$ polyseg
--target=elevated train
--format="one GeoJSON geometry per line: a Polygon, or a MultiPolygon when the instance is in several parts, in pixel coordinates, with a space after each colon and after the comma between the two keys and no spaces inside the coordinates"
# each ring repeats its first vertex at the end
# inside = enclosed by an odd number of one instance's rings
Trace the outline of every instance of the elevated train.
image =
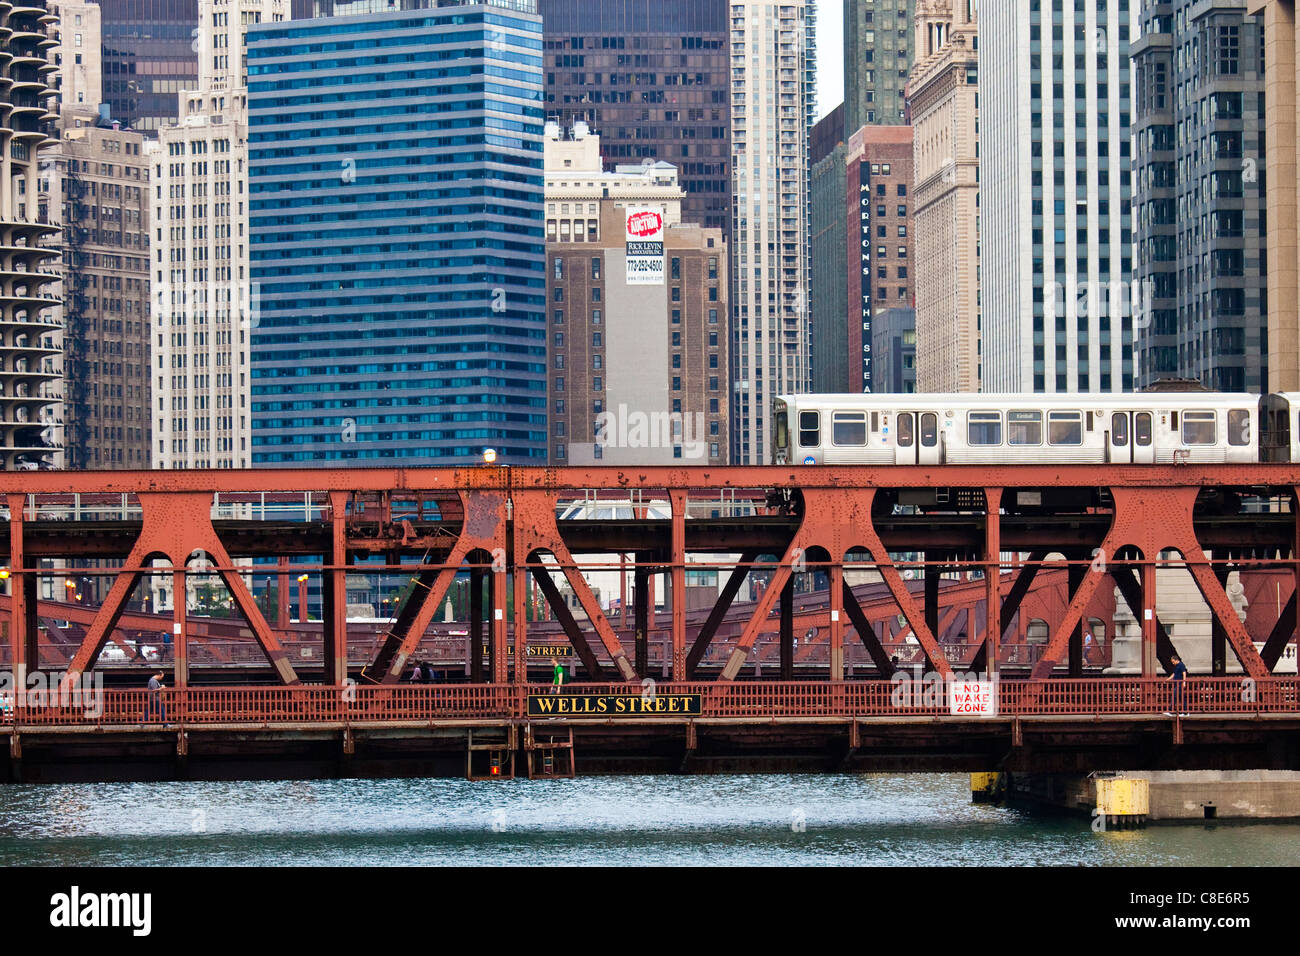
{"type": "MultiPolygon", "coordinates": [[[[778,464],[829,465],[1136,464],[1300,462],[1300,393],[1249,394],[1200,391],[1165,391],[1129,393],[982,394],[814,394],[777,396],[772,417],[774,462],[778,464]]],[[[899,503],[933,507],[949,500],[943,489],[917,489],[900,495],[899,503]]],[[[1031,492],[1018,497],[1021,505],[1066,506],[1070,501],[1044,501],[1031,492]]],[[[1222,496],[1215,509],[1236,511],[1238,502],[1231,496],[1222,496]]]]}

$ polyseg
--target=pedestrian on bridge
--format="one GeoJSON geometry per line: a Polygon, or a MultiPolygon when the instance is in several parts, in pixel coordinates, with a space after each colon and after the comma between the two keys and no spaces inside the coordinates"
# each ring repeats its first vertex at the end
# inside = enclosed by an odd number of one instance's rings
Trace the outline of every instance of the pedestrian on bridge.
{"type": "Polygon", "coordinates": [[[563,665],[558,659],[553,667],[553,678],[551,692],[554,695],[561,694],[565,676],[563,665]]]}
{"type": "MultiPolygon", "coordinates": [[[[1187,675],[1187,669],[1177,654],[1171,655],[1172,671],[1166,680],[1174,682],[1174,711],[1183,717],[1184,697],[1184,681],[1187,675]]],[[[1173,716],[1173,712],[1166,711],[1166,716],[1173,716]]]]}
{"type": "Polygon", "coordinates": [[[156,715],[159,720],[166,723],[166,716],[165,703],[163,699],[163,680],[164,672],[159,669],[148,681],[148,691],[145,718],[145,722],[151,722],[156,715]]]}

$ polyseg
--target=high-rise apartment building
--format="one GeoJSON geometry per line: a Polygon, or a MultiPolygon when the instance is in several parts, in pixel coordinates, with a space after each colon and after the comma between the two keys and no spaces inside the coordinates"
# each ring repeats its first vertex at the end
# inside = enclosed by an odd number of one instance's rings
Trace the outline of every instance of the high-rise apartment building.
{"type": "Polygon", "coordinates": [[[727,257],[721,230],[681,222],[684,195],[672,164],[624,164],[602,170],[599,140],[580,124],[569,139],[548,123],[546,146],[548,298],[552,313],[549,334],[551,461],[556,464],[724,464],[727,460],[727,257]]]}
{"type": "Polygon", "coordinates": [[[59,438],[54,409],[60,396],[62,338],[57,313],[58,300],[50,286],[60,278],[50,262],[58,256],[58,249],[49,245],[58,237],[57,214],[39,201],[38,157],[51,143],[52,124],[58,114],[57,88],[48,81],[54,66],[50,52],[57,44],[58,18],[47,11],[45,0],[34,0],[7,10],[0,38],[0,132],[0,287],[0,344],[3,348],[3,362],[0,366],[0,469],[29,470],[56,465],[59,438]]]}
{"type": "MultiPolygon", "coordinates": [[[[914,186],[912,203],[915,232],[914,267],[917,392],[974,392],[981,387],[981,161],[979,33],[975,0],[917,0],[913,67],[907,93],[914,140],[914,186]]],[[[1007,175],[984,158],[985,175],[1007,175]]]]}
{"type": "Polygon", "coordinates": [[[1141,308],[1134,326],[1138,359],[1134,382],[1139,388],[1165,377],[1196,379],[1217,391],[1268,391],[1268,298],[1264,235],[1264,124],[1263,41],[1260,18],[1245,16],[1245,0],[1217,0],[1207,3],[1174,0],[1144,4],[1140,36],[1132,50],[1136,75],[1134,130],[1136,139],[1134,214],[1137,243],[1136,269],[1141,308]]]}
{"type": "Polygon", "coordinates": [[[199,87],[180,95],[181,122],[161,128],[152,158],[154,418],[153,466],[160,468],[247,468],[251,462],[249,340],[258,310],[257,291],[249,276],[247,98],[244,80],[245,33],[250,26],[286,20],[286,0],[201,0],[198,37],[199,87]]]}
{"type": "Polygon", "coordinates": [[[1262,165],[1268,170],[1266,199],[1267,319],[1268,391],[1300,391],[1300,224],[1297,140],[1300,100],[1297,96],[1297,45],[1300,39],[1293,0],[1247,0],[1245,13],[1257,17],[1263,36],[1264,103],[1269,107],[1264,114],[1262,165]]]}
{"type": "Polygon", "coordinates": [[[64,358],[63,421],[64,465],[71,469],[149,468],[151,459],[150,324],[149,158],[145,154],[145,137],[140,133],[97,124],[98,113],[64,105],[60,118],[62,137],[50,153],[51,169],[42,178],[50,208],[60,212],[63,223],[62,308],[64,358]]]}
{"type": "Polygon", "coordinates": [[[739,464],[765,464],[771,456],[769,436],[771,402],[777,394],[806,391],[811,383],[809,364],[811,344],[808,302],[811,279],[809,264],[809,139],[815,116],[815,2],[739,0],[730,4],[732,128],[734,211],[731,244],[732,462],[739,464]]]}
{"type": "Polygon", "coordinates": [[[913,60],[915,0],[844,0],[845,127],[848,133],[864,125],[901,125],[906,123],[906,89],[913,60]]]}
{"type": "MultiPolygon", "coordinates": [[[[981,210],[985,261],[996,266],[983,270],[982,382],[987,391],[1125,391],[1133,389],[1133,263],[1131,137],[1132,69],[1129,46],[1136,37],[1135,0],[1007,0],[983,6],[979,78],[983,98],[981,210]]],[[[924,355],[926,340],[918,324],[918,341],[924,355]]]]}
{"type": "Polygon", "coordinates": [[[544,22],[545,96],[546,117],[566,129],[581,121],[601,137],[603,157],[607,165],[649,160],[673,163],[685,191],[682,220],[729,232],[731,224],[730,74],[728,0],[541,0],[537,3],[544,22]]]}
{"type": "Polygon", "coordinates": [[[286,465],[328,461],[474,463],[491,447],[502,462],[539,463],[547,456],[542,19],[515,0],[509,3],[429,4],[425,8],[263,25],[248,32],[252,275],[259,288],[260,315],[253,337],[252,415],[255,464],[286,465]]]}
{"type": "Polygon", "coordinates": [[[133,129],[148,131],[152,134],[181,116],[178,106],[180,94],[197,88],[197,55],[203,43],[198,0],[103,0],[98,5],[101,13],[103,90],[101,99],[109,108],[112,117],[133,129]]]}

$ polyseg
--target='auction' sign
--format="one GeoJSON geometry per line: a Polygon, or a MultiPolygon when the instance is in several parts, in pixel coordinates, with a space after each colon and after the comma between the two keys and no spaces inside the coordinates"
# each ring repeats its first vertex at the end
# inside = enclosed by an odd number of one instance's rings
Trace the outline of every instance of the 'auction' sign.
{"type": "Polygon", "coordinates": [[[665,280],[664,259],[664,215],[661,207],[632,206],[625,209],[626,232],[626,281],[628,285],[663,285],[665,280]]]}

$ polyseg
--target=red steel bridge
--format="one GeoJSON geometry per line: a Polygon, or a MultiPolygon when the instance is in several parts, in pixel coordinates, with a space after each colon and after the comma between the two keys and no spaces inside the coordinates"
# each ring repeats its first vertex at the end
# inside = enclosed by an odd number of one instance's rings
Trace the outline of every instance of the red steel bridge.
{"type": "Polygon", "coordinates": [[[345,469],[0,474],[0,540],[8,540],[1,661],[11,690],[0,687],[0,731],[10,742],[0,775],[12,779],[96,779],[150,775],[507,772],[517,756],[538,767],[591,770],[1300,768],[1300,706],[1295,675],[1276,672],[1295,655],[1300,469],[1289,465],[1211,466],[1140,466],[345,469]],[[1157,614],[1158,568],[1186,569],[1211,624],[1209,666],[1178,690],[1164,679],[1179,641],[1157,614]],[[955,715],[943,686],[973,672],[993,683],[992,716],[955,715]],[[142,632],[157,646],[167,629],[165,692],[146,692],[143,665],[121,660],[142,632]],[[392,612],[370,622],[349,621],[347,595],[360,581],[392,596],[392,612]],[[187,577],[216,581],[234,616],[221,620],[186,607],[187,577]],[[1131,673],[1119,673],[1111,651],[1121,609],[1138,650],[1131,673]],[[580,681],[550,694],[550,656],[572,653],[580,681]],[[318,596],[319,621],[289,617],[292,587],[318,596]],[[589,581],[599,573],[620,584],[619,609],[607,612],[589,581]],[[169,615],[148,610],[146,598],[160,577],[174,597],[169,615]],[[1240,615],[1224,586],[1234,572],[1254,601],[1240,615]],[[435,684],[408,681],[417,659],[435,665],[435,684]],[[902,505],[916,489],[937,489],[934,506],[902,505]],[[277,584],[271,604],[254,595],[257,579],[277,584]],[[717,575],[712,588],[689,587],[702,572],[717,575]],[[656,615],[656,579],[667,610],[656,615]],[[447,620],[453,596],[465,607],[447,620]]]}

